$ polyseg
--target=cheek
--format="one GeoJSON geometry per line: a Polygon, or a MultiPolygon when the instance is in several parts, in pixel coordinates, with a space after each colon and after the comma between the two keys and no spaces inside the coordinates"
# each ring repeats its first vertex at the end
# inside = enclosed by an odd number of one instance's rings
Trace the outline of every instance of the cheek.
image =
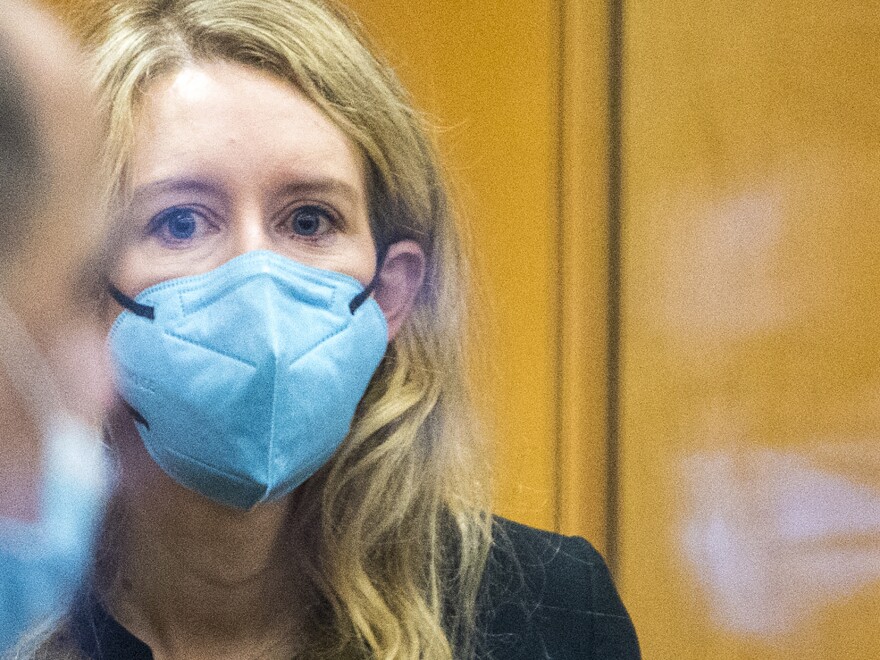
{"type": "Polygon", "coordinates": [[[376,272],[377,256],[372,237],[368,235],[361,235],[354,240],[347,247],[345,254],[341,255],[337,263],[329,268],[353,277],[358,280],[365,286],[371,282],[376,272]]]}
{"type": "MultiPolygon", "coordinates": [[[[168,278],[148,260],[139,254],[137,249],[130,248],[121,252],[108,276],[108,281],[127,296],[134,298],[142,291],[168,278]]],[[[106,291],[101,310],[101,320],[104,337],[108,335],[114,322],[123,310],[106,291]]]]}
{"type": "Polygon", "coordinates": [[[279,254],[304,265],[324,270],[337,272],[355,278],[365,286],[371,282],[376,270],[376,253],[371,237],[343,235],[334,240],[332,247],[315,249],[303,248],[276,250],[279,254]]]}
{"type": "Polygon", "coordinates": [[[146,289],[167,280],[199,274],[208,271],[222,264],[222,257],[218,254],[208,254],[196,259],[192,254],[182,252],[178,254],[168,251],[162,254],[160,258],[139,246],[133,246],[122,251],[121,255],[111,273],[110,280],[120,291],[133,298],[146,289]]]}
{"type": "Polygon", "coordinates": [[[133,297],[145,289],[160,281],[154,268],[150,266],[148,260],[144,258],[136,248],[130,247],[123,250],[108,278],[112,284],[128,296],[133,297]]]}

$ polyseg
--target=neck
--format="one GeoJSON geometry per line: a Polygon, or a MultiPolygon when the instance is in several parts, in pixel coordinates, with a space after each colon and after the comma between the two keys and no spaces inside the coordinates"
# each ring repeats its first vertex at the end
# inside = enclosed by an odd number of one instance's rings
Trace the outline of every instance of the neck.
{"type": "Polygon", "coordinates": [[[155,465],[129,422],[122,430],[126,437],[113,440],[122,447],[121,456],[125,478],[123,491],[124,530],[117,548],[117,576],[106,597],[117,619],[152,648],[155,657],[251,657],[289,634],[295,611],[293,599],[294,568],[286,551],[285,535],[288,507],[287,500],[259,506],[250,511],[239,511],[215,503],[176,484],[155,465]],[[241,654],[242,647],[250,650],[250,655],[241,654]]]}

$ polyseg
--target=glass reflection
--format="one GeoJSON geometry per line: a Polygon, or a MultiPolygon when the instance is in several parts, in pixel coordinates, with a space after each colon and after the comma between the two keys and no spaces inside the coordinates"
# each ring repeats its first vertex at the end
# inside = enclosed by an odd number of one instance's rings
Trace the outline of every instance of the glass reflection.
{"type": "Polygon", "coordinates": [[[702,589],[715,622],[731,632],[748,635],[773,636],[791,632],[824,607],[880,580],[880,488],[880,448],[875,440],[823,443],[800,449],[745,448],[695,452],[678,463],[685,516],[678,536],[683,556],[702,589]],[[828,467],[829,458],[840,467],[854,461],[874,467],[874,479],[862,481],[828,467]]]}

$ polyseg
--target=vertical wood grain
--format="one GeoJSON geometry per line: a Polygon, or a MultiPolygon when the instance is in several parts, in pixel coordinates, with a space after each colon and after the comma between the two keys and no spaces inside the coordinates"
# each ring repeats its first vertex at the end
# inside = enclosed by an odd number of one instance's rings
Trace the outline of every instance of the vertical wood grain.
{"type": "Polygon", "coordinates": [[[626,3],[624,188],[621,588],[640,631],[645,657],[675,660],[710,658],[767,659],[880,658],[877,623],[880,618],[880,370],[878,295],[880,291],[880,49],[880,13],[875,2],[824,3],[789,0],[768,3],[740,0],[724,3],[656,1],[626,3]]]}
{"type": "Polygon", "coordinates": [[[560,263],[559,374],[560,449],[558,454],[559,526],[563,533],[585,535],[603,552],[608,551],[609,517],[609,491],[608,430],[608,319],[609,164],[608,47],[609,3],[584,0],[567,0],[561,4],[562,60],[561,69],[560,192],[560,263]]]}

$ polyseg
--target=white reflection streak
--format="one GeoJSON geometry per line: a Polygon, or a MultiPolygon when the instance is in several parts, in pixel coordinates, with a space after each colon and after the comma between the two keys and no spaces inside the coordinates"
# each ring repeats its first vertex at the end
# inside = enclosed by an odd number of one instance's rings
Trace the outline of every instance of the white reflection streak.
{"type": "Polygon", "coordinates": [[[770,190],[759,187],[701,209],[695,216],[682,223],[682,233],[671,243],[665,261],[665,323],[688,338],[699,338],[710,341],[730,339],[777,327],[789,320],[790,304],[786,287],[773,270],[784,229],[784,189],[770,190]]]}
{"type": "Polygon", "coordinates": [[[880,579],[880,491],[819,468],[805,455],[768,449],[703,452],[686,458],[681,465],[689,518],[683,526],[681,538],[684,555],[707,594],[715,622],[735,633],[767,636],[788,633],[818,609],[880,579]]]}

